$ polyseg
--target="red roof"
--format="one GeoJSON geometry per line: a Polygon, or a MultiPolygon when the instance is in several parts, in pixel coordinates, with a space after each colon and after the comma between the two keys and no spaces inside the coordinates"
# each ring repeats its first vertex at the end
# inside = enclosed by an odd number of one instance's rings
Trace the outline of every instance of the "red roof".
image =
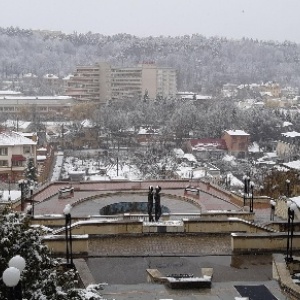
{"type": "Polygon", "coordinates": [[[226,145],[225,140],[218,138],[205,138],[201,139],[192,139],[191,138],[190,143],[192,147],[200,147],[201,145],[206,146],[210,145],[208,144],[212,144],[216,145],[216,148],[219,149],[223,150],[227,150],[227,146],[226,145]]]}
{"type": "Polygon", "coordinates": [[[15,161],[26,161],[26,158],[24,156],[20,155],[12,155],[12,159],[10,160],[15,161]]]}

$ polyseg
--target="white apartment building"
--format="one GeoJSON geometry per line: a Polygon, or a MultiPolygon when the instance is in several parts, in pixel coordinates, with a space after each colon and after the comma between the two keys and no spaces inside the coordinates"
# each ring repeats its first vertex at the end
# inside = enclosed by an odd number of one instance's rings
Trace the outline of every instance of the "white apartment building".
{"type": "Polygon", "coordinates": [[[134,67],[111,67],[106,63],[99,63],[93,66],[85,66],[77,67],[73,77],[70,78],[67,84],[66,95],[73,97],[77,99],[87,101],[91,100],[101,103],[105,103],[109,100],[121,100],[131,98],[135,98],[142,99],[146,93],[150,99],[154,99],[158,96],[165,97],[175,97],[177,92],[177,85],[176,70],[171,68],[164,68],[158,67],[153,63],[144,63],[134,67]]]}

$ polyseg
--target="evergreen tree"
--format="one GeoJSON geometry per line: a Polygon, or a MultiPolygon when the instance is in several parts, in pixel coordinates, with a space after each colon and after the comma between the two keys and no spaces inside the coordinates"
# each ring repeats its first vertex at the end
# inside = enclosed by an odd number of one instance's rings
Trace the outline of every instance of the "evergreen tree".
{"type": "MultiPolygon", "coordinates": [[[[29,227],[27,218],[22,219],[22,215],[12,212],[5,212],[3,216],[0,220],[0,277],[8,266],[9,260],[16,255],[20,255],[25,259],[26,265],[21,274],[21,281],[23,296],[24,299],[32,300],[49,299],[67,300],[68,299],[91,299],[95,300],[104,299],[93,290],[89,291],[81,289],[77,289],[77,273],[71,269],[64,269],[60,263],[60,260],[51,258],[50,253],[46,245],[42,244],[42,240],[41,236],[46,233],[41,229],[29,227]]],[[[7,300],[7,288],[1,279],[0,284],[0,299],[7,300]]]]}
{"type": "Polygon", "coordinates": [[[34,164],[34,160],[33,158],[29,158],[27,163],[27,167],[25,171],[25,175],[26,179],[34,182],[37,181],[37,170],[34,164]]]}

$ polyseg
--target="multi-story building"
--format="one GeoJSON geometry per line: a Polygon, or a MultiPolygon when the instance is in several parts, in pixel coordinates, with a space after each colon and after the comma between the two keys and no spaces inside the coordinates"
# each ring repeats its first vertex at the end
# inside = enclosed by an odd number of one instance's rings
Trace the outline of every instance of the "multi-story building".
{"type": "Polygon", "coordinates": [[[245,158],[248,154],[248,149],[250,142],[250,135],[242,130],[226,130],[221,138],[225,140],[228,152],[228,154],[241,158],[245,158]]]}
{"type": "Polygon", "coordinates": [[[67,86],[65,94],[79,100],[86,101],[90,100],[104,103],[111,99],[111,79],[110,81],[111,74],[111,70],[110,66],[106,63],[98,63],[92,66],[78,66],[74,72],[74,76],[70,77],[67,81],[67,86]]]}
{"type": "Polygon", "coordinates": [[[25,170],[27,166],[27,162],[29,158],[33,158],[35,167],[37,163],[36,160],[36,154],[37,142],[29,138],[25,137],[20,133],[16,132],[5,131],[0,133],[0,177],[2,181],[9,180],[12,182],[16,182],[17,180],[22,178],[25,170]]]}
{"type": "Polygon", "coordinates": [[[142,68],[127,68],[112,68],[111,85],[112,95],[112,99],[120,99],[120,98],[124,99],[133,97],[142,98],[142,68]]]}
{"type": "Polygon", "coordinates": [[[276,83],[270,82],[268,82],[260,86],[260,91],[263,92],[271,93],[272,97],[276,98],[280,97],[281,89],[280,90],[280,85],[276,83]]]}
{"type": "Polygon", "coordinates": [[[68,116],[75,101],[73,98],[66,96],[41,96],[37,97],[33,96],[20,96],[0,96],[0,113],[5,113],[7,117],[13,118],[17,115],[35,115],[36,118],[45,119],[54,119],[65,118],[68,116]]]}
{"type": "Polygon", "coordinates": [[[299,159],[300,141],[300,133],[295,131],[291,131],[291,132],[282,133],[279,140],[278,141],[276,149],[276,153],[279,159],[285,161],[283,162],[287,162],[299,159]]]}
{"type": "Polygon", "coordinates": [[[99,63],[93,66],[85,66],[77,67],[73,77],[69,79],[67,84],[66,95],[71,96],[77,99],[88,101],[88,100],[95,101],[99,103],[105,103],[110,100],[119,100],[131,98],[138,98],[140,99],[146,96],[150,99],[154,99],[158,96],[163,97],[175,97],[177,92],[176,75],[176,70],[171,68],[162,68],[158,67],[153,63],[144,63],[134,67],[111,67],[106,63],[99,63]]]}

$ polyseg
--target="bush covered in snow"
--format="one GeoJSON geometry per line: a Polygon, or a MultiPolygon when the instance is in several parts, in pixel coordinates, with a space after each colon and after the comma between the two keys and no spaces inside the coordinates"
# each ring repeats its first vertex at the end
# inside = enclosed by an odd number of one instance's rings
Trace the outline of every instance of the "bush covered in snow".
{"type": "MultiPolygon", "coordinates": [[[[21,275],[21,280],[23,295],[23,299],[33,300],[50,299],[56,299],[60,300],[69,299],[91,299],[95,300],[99,299],[103,299],[97,292],[98,286],[94,286],[88,289],[78,289],[77,273],[72,269],[65,268],[61,263],[61,260],[52,258],[46,245],[42,244],[41,236],[46,233],[40,228],[31,228],[26,217],[17,213],[13,212],[8,209],[3,214],[0,221],[0,274],[1,278],[3,273],[8,267],[8,263],[11,258],[16,255],[20,255],[26,260],[26,266],[21,275]]],[[[7,288],[1,279],[0,284],[0,299],[7,300],[7,288]]]]}

